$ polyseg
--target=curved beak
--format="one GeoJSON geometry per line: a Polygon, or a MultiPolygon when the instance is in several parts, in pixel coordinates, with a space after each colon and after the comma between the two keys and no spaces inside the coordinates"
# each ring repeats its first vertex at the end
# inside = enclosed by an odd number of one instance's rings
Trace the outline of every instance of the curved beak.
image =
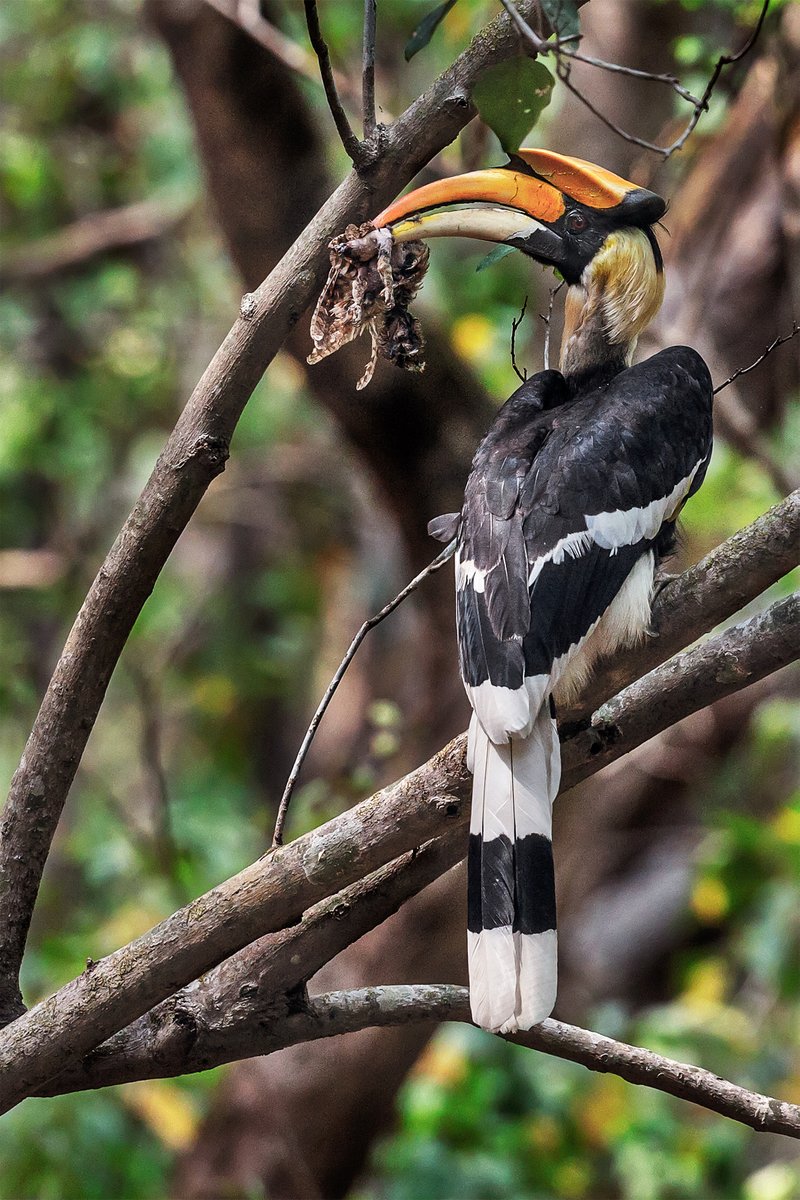
{"type": "Polygon", "coordinates": [[[504,167],[473,172],[425,185],[394,202],[373,220],[377,228],[390,228],[395,240],[404,241],[441,236],[461,236],[514,245],[539,261],[559,266],[563,255],[563,218],[569,208],[579,207],[605,228],[627,225],[649,226],[663,215],[666,205],[662,198],[594,164],[548,151],[523,148],[504,167]]]}

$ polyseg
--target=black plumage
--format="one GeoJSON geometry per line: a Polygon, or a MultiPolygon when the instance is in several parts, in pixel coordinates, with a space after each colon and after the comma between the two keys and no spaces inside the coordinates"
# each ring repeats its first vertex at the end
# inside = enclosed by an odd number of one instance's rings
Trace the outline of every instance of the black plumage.
{"type": "Polygon", "coordinates": [[[459,559],[483,574],[479,591],[473,579],[462,579],[458,599],[458,622],[461,664],[465,682],[473,686],[488,681],[506,687],[519,687],[524,677],[548,670],[554,660],[577,644],[618,593],[638,558],[651,549],[661,552],[667,539],[658,540],[664,520],[653,535],[623,546],[600,546],[590,532],[591,517],[642,509],[667,496],[695,471],[687,496],[701,486],[711,449],[711,380],[702,358],[689,347],[672,347],[596,386],[575,390],[559,372],[545,371],[526,381],[503,406],[474,458],[458,529],[459,559]],[[546,557],[570,536],[561,561],[546,557]],[[531,585],[528,578],[538,562],[543,566],[531,585]]]}

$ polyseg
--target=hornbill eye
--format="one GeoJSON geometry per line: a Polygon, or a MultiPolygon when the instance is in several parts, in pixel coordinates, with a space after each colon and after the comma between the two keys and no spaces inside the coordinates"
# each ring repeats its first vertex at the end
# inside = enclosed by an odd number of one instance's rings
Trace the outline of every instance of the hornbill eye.
{"type": "Polygon", "coordinates": [[[579,211],[573,210],[566,216],[566,226],[569,231],[575,233],[581,232],[587,227],[588,221],[586,216],[579,211]]]}

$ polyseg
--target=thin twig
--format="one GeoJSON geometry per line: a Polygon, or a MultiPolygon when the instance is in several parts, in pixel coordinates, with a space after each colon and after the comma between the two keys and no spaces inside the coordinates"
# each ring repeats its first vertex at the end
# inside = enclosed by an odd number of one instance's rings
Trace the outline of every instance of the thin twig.
{"type": "Polygon", "coordinates": [[[711,97],[724,67],[738,62],[749,53],[761,32],[769,7],[771,0],[763,0],[762,8],[757,22],[752,32],[740,50],[733,54],[720,56],[716,64],[705,90],[690,119],[683,133],[667,149],[655,148],[667,158],[675,151],[681,149],[694,130],[703,112],[707,111],[711,97]]]}
{"type": "Polygon", "coordinates": [[[527,370],[525,367],[521,373],[518,367],[516,360],[516,335],[525,315],[528,301],[528,297],[526,293],[521,311],[518,317],[512,320],[511,342],[510,346],[512,366],[514,371],[519,379],[524,383],[527,379],[527,370]]]}
{"type": "Polygon", "coordinates": [[[342,143],[354,166],[359,167],[363,161],[363,153],[362,146],[352,128],[340,100],[327,45],[322,34],[317,7],[316,0],[304,0],[304,7],[310,40],[318,59],[322,81],[329,107],[342,143]]]}
{"type": "Polygon", "coordinates": [[[732,375],[713,389],[715,395],[741,377],[757,367],[776,349],[792,340],[800,331],[800,325],[794,321],[790,332],[785,335],[777,336],[754,361],[747,366],[741,367],[734,371],[732,375]]]}
{"type": "Polygon", "coordinates": [[[573,61],[577,61],[611,73],[619,74],[631,78],[668,85],[677,95],[693,105],[697,105],[701,103],[680,81],[673,73],[656,73],[615,63],[584,54],[578,51],[562,51],[563,54],[567,54],[573,61]]]}
{"type": "Polygon", "coordinates": [[[568,48],[565,43],[573,39],[544,39],[537,34],[518,12],[512,0],[499,0],[502,6],[512,19],[520,32],[539,54],[556,56],[556,73],[567,89],[597,117],[608,128],[628,142],[666,158],[682,148],[695,129],[703,113],[707,111],[713,93],[724,68],[741,60],[752,48],[760,34],[771,0],[764,0],[757,23],[742,48],[734,54],[722,54],[717,61],[702,96],[698,99],[681,84],[677,77],[667,73],[654,73],[604,61],[568,48]],[[682,133],[668,146],[661,146],[629,133],[601,112],[572,82],[570,76],[571,61],[579,61],[594,67],[648,81],[669,85],[678,96],[692,104],[693,111],[682,133]]]}
{"type": "Polygon", "coordinates": [[[551,330],[552,317],[555,297],[564,284],[564,279],[554,287],[550,289],[547,314],[538,314],[545,327],[545,333],[543,351],[543,362],[545,371],[550,369],[550,352],[551,330]]]}
{"type": "Polygon", "coordinates": [[[363,134],[366,140],[375,132],[376,126],[375,78],[375,63],[377,0],[364,0],[362,79],[363,134]]]}
{"type": "Polygon", "coordinates": [[[440,569],[453,555],[456,543],[454,538],[427,567],[416,576],[388,603],[377,613],[364,622],[354,637],[327,688],[309,725],[291,770],[279,805],[272,843],[273,848],[283,845],[283,831],[290,801],[302,766],[323,716],[349,665],[369,631],[380,623],[390,614],[428,577],[440,569]]]}

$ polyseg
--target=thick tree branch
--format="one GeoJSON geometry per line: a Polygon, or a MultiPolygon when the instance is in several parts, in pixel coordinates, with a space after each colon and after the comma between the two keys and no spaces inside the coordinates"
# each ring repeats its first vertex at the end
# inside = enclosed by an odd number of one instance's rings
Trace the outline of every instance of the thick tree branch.
{"type": "Polygon", "coordinates": [[[469,780],[458,739],[402,780],[288,846],[272,850],[251,866],[181,909],[129,945],[91,965],[82,974],[0,1032],[0,1111],[6,1110],[103,1041],[244,946],[264,935],[298,922],[304,910],[410,849],[465,823],[469,780]]]}
{"type": "Polygon", "coordinates": [[[292,1007],[287,997],[343,949],[396,912],[399,906],[459,861],[464,851],[463,828],[457,827],[311,908],[300,923],[285,931],[261,938],[109,1039],[45,1086],[41,1094],[53,1095],[140,1079],[180,1075],[241,1057],[240,1048],[252,1035],[253,1025],[282,1019],[292,1007]]]}
{"type": "MultiPolygon", "coordinates": [[[[364,179],[351,172],[257,291],[244,297],[240,315],[191,396],[146,486],[97,575],[71,631],[48,688],[11,787],[0,827],[0,1024],[23,1011],[17,976],[43,869],[63,805],[116,664],[133,625],[179,535],[213,479],[223,469],[232,433],[250,394],[294,324],[321,287],[328,267],[327,241],[350,221],[363,221],[391,199],[439,151],[452,140],[475,113],[469,98],[471,86],[485,67],[518,53],[518,36],[505,15],[488,26],[444,74],[382,135],[381,154],[364,179]]],[[[531,18],[536,8],[533,0],[522,7],[531,18]]]]}
{"type": "MultiPolygon", "coordinates": [[[[7,1109],[123,1027],[257,937],[295,921],[307,907],[409,849],[466,822],[470,777],[464,761],[465,737],[461,735],[415,772],[305,837],[275,851],[177,913],[134,942],[96,964],[0,1034],[0,1110],[7,1109]]],[[[775,604],[767,613],[683,656],[682,668],[669,679],[669,706],[653,703],[653,690],[645,679],[598,719],[607,726],[609,711],[613,716],[614,737],[582,732],[564,742],[564,788],[651,737],[717,695],[725,695],[797,656],[797,597],[775,604]],[[707,663],[726,664],[713,683],[702,683],[707,663]]],[[[770,536],[770,526],[757,522],[755,536],[761,540],[770,536]]],[[[732,590],[738,602],[741,589],[732,590]]]]}

